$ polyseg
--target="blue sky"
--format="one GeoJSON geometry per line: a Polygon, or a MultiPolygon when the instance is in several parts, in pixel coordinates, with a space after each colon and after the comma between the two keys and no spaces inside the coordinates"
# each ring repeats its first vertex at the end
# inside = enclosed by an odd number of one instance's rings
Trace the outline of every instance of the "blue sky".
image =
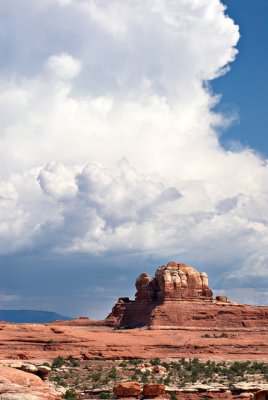
{"type": "Polygon", "coordinates": [[[218,109],[229,112],[234,109],[238,114],[239,121],[233,125],[223,134],[222,141],[226,146],[230,145],[229,141],[237,140],[244,145],[259,151],[266,158],[268,154],[268,140],[267,135],[268,117],[267,108],[268,82],[265,76],[268,69],[268,49],[267,45],[268,29],[267,23],[268,17],[268,3],[264,0],[260,0],[256,2],[249,0],[240,1],[230,0],[223,1],[228,6],[227,13],[239,24],[241,37],[237,47],[240,52],[235,62],[231,66],[231,71],[223,77],[214,81],[212,85],[215,91],[222,94],[223,97],[218,109]]]}
{"type": "Polygon", "coordinates": [[[1,160],[0,181],[0,307],[51,310],[68,315],[88,315],[92,317],[105,317],[118,296],[134,296],[134,278],[144,270],[152,274],[158,266],[172,260],[187,263],[209,274],[210,284],[216,293],[225,293],[232,299],[247,303],[267,304],[268,220],[267,115],[266,111],[267,27],[267,5],[265,1],[227,1],[227,13],[219,0],[156,0],[121,1],[117,0],[28,0],[22,5],[21,0],[0,3],[0,143],[1,160]]]}

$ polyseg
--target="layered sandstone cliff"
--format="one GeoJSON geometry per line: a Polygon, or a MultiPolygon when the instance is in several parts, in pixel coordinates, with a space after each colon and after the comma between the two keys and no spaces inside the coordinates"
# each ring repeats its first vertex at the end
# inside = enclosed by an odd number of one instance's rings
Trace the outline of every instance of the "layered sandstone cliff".
{"type": "Polygon", "coordinates": [[[139,327],[148,326],[152,328],[185,327],[257,327],[268,327],[268,307],[260,306],[241,305],[236,303],[229,302],[225,296],[219,296],[214,299],[212,291],[208,285],[208,278],[207,274],[203,272],[199,272],[195,269],[185,264],[173,262],[169,262],[166,266],[160,266],[156,271],[154,278],[145,273],[141,274],[136,281],[136,287],[137,291],[133,302],[127,298],[120,298],[107,318],[105,323],[122,327],[139,327]]]}

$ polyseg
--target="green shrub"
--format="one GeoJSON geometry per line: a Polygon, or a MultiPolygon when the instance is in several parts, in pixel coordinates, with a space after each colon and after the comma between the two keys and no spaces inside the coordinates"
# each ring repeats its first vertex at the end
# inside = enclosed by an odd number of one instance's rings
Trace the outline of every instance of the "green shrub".
{"type": "Polygon", "coordinates": [[[161,365],[162,366],[167,369],[171,368],[170,367],[170,365],[166,362],[162,362],[161,365]]]}
{"type": "Polygon", "coordinates": [[[129,362],[129,364],[133,365],[137,365],[143,362],[142,361],[141,359],[130,359],[129,362]]]}
{"type": "Polygon", "coordinates": [[[71,366],[76,367],[78,367],[80,364],[79,360],[75,359],[72,355],[69,355],[67,358],[68,361],[70,362],[71,366]]]}
{"type": "Polygon", "coordinates": [[[91,379],[95,382],[99,381],[101,377],[101,373],[97,371],[93,373],[92,372],[91,379]]]}
{"type": "Polygon", "coordinates": [[[64,364],[65,366],[65,360],[60,356],[59,356],[55,358],[52,363],[52,368],[61,368],[64,364]]]}
{"type": "Polygon", "coordinates": [[[161,364],[161,360],[158,358],[153,359],[151,360],[151,364],[154,366],[157,366],[161,364]]]}
{"type": "Polygon", "coordinates": [[[123,368],[123,369],[127,367],[127,362],[125,361],[123,361],[118,365],[123,368]]]}
{"type": "Polygon", "coordinates": [[[115,367],[113,366],[109,373],[109,378],[113,379],[114,381],[117,377],[117,371],[115,367]]]}
{"type": "Polygon", "coordinates": [[[100,398],[103,399],[114,399],[116,398],[114,394],[112,393],[107,392],[103,392],[101,393],[100,394],[100,398]]]}
{"type": "Polygon", "coordinates": [[[138,376],[135,374],[131,376],[130,380],[133,381],[138,381],[139,377],[138,379],[138,376]]]}
{"type": "Polygon", "coordinates": [[[68,389],[62,397],[63,399],[70,400],[79,400],[79,398],[78,398],[74,389],[68,389]]]}
{"type": "Polygon", "coordinates": [[[50,364],[47,362],[45,362],[41,365],[44,366],[50,367],[50,364]]]}
{"type": "Polygon", "coordinates": [[[52,377],[49,379],[53,381],[58,385],[64,387],[68,386],[67,385],[65,381],[65,380],[58,376],[54,377],[52,377]]]}

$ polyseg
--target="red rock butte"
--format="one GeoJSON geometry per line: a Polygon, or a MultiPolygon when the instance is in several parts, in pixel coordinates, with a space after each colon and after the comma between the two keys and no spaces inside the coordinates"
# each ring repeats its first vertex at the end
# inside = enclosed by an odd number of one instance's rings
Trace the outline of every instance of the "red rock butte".
{"type": "Polygon", "coordinates": [[[124,297],[119,298],[112,311],[106,319],[107,324],[130,328],[144,327],[146,326],[152,329],[165,329],[177,327],[202,327],[207,328],[212,327],[249,327],[268,327],[268,306],[259,306],[243,305],[228,301],[227,297],[223,296],[218,296],[213,299],[213,293],[208,284],[208,277],[206,273],[197,271],[196,269],[185,264],[173,262],[169,262],[166,266],[160,266],[156,271],[154,278],[143,272],[136,280],[136,287],[137,291],[134,300],[124,297]]]}
{"type": "Polygon", "coordinates": [[[208,286],[208,277],[206,273],[200,272],[193,268],[185,264],[170,262],[165,266],[161,266],[156,270],[155,278],[151,278],[148,274],[144,273],[139,276],[136,281],[136,286],[137,290],[136,297],[136,301],[164,301],[168,299],[170,300],[195,299],[201,299],[212,298],[213,292],[208,286]]]}

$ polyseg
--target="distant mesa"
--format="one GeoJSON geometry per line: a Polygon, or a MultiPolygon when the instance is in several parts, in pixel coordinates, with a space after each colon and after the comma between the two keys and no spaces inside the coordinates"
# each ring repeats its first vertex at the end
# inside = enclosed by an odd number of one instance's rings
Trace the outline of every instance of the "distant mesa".
{"type": "Polygon", "coordinates": [[[0,321],[10,322],[17,323],[48,323],[57,320],[71,320],[71,317],[64,316],[54,312],[49,311],[31,310],[0,310],[0,321]]]}
{"type": "Polygon", "coordinates": [[[206,328],[225,327],[268,327],[268,306],[258,306],[242,305],[228,301],[227,296],[217,296],[213,299],[213,293],[208,284],[208,277],[206,273],[198,271],[194,268],[182,263],[170,262],[166,265],[161,266],[156,270],[155,277],[151,277],[146,273],[142,273],[136,280],[136,290],[135,301],[125,297],[119,298],[112,311],[105,320],[105,324],[122,328],[150,327],[152,329],[163,329],[179,327],[202,327],[206,328]]]}

